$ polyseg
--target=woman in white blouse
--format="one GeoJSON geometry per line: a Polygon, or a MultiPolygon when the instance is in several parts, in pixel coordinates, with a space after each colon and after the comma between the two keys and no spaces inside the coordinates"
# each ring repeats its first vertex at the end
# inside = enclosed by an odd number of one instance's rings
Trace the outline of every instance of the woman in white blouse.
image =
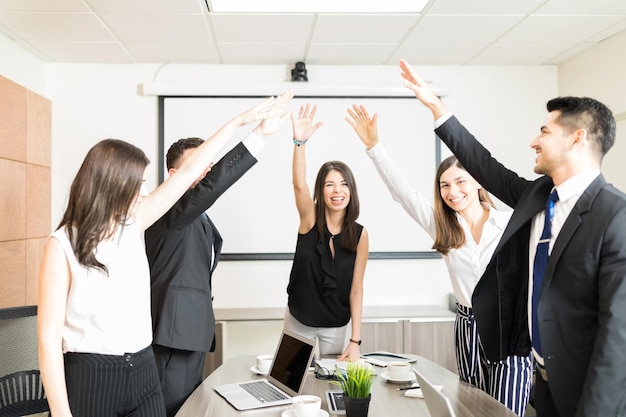
{"type": "Polygon", "coordinates": [[[150,276],[143,238],[144,231],[167,211],[197,179],[205,176],[212,161],[238,128],[258,120],[261,131],[271,135],[288,115],[282,110],[294,94],[291,90],[281,96],[268,99],[229,121],[190,155],[178,170],[149,194],[144,185],[149,161],[139,148],[123,140],[107,139],[99,142],[90,149],[72,183],[67,207],[60,225],[47,241],[39,275],[38,336],[40,369],[51,415],[55,417],[106,417],[115,416],[158,417],[165,416],[165,406],[151,345],[152,333],[150,306],[150,276]]]}
{"type": "Polygon", "coordinates": [[[487,392],[522,417],[529,400],[532,371],[532,362],[529,356],[512,356],[497,363],[487,361],[481,347],[472,310],[471,297],[475,286],[489,262],[512,212],[497,211],[487,192],[471,177],[454,156],[445,159],[438,168],[435,179],[434,207],[418,192],[406,180],[379,141],[377,126],[377,113],[371,117],[363,106],[353,105],[346,120],[353,128],[366,147],[366,151],[395,201],[399,202],[404,209],[434,240],[433,248],[442,255],[447,267],[457,303],[457,313],[455,323],[455,347],[458,372],[461,379],[487,392]]]}

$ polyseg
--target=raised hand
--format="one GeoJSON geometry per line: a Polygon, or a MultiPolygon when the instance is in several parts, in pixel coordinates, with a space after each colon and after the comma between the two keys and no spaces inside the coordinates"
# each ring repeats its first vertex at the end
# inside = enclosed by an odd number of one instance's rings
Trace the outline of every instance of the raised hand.
{"type": "Polygon", "coordinates": [[[430,109],[435,119],[443,115],[447,110],[447,109],[438,96],[435,95],[427,85],[425,81],[420,77],[417,74],[405,60],[401,58],[400,63],[401,75],[404,80],[404,85],[408,88],[413,91],[417,99],[421,101],[424,105],[430,109]]]}
{"type": "Polygon", "coordinates": [[[317,129],[323,125],[323,122],[314,123],[313,120],[317,110],[317,105],[311,106],[309,102],[301,106],[297,117],[291,113],[291,118],[293,126],[293,138],[299,141],[306,141],[314,134],[317,129]]]}
{"type": "Polygon", "coordinates": [[[251,123],[255,121],[275,117],[283,113],[285,105],[293,96],[293,92],[289,90],[282,95],[275,97],[270,97],[239,115],[238,118],[239,122],[243,125],[251,123]]]}
{"type": "Polygon", "coordinates": [[[344,118],[353,128],[361,140],[366,146],[369,149],[376,145],[379,141],[378,137],[377,120],[377,114],[374,114],[371,118],[363,105],[358,106],[353,104],[352,108],[348,108],[347,110],[349,117],[344,118]]]}
{"type": "Polygon", "coordinates": [[[284,121],[290,114],[290,112],[284,110],[286,106],[294,96],[293,90],[289,89],[284,93],[277,97],[274,109],[271,116],[262,120],[258,127],[254,129],[260,134],[264,136],[269,136],[276,132],[280,127],[284,121]]]}

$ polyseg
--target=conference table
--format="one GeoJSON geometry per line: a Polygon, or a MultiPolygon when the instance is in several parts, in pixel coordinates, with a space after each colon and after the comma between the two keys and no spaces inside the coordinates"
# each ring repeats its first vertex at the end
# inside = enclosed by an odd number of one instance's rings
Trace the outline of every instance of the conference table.
{"type": "MultiPolygon", "coordinates": [[[[209,375],[185,402],[175,417],[227,417],[234,416],[279,417],[289,406],[274,406],[254,410],[238,411],[214,391],[213,387],[220,384],[238,382],[263,378],[253,373],[250,368],[255,364],[255,356],[238,356],[228,360],[209,375]]],[[[434,362],[420,356],[414,356],[418,359],[412,365],[433,384],[443,386],[443,393],[449,398],[458,417],[517,417],[512,411],[479,389],[460,381],[458,376],[434,362]]],[[[396,389],[406,385],[391,383],[378,375],[373,384],[368,417],[401,417],[405,416],[418,417],[430,417],[424,399],[412,397],[406,397],[403,392],[396,389]]],[[[322,398],[322,409],[329,411],[325,396],[325,391],[339,389],[339,387],[323,379],[317,379],[313,371],[309,371],[302,394],[313,394],[322,398]]],[[[385,369],[374,365],[375,373],[380,374],[385,369]]]]}

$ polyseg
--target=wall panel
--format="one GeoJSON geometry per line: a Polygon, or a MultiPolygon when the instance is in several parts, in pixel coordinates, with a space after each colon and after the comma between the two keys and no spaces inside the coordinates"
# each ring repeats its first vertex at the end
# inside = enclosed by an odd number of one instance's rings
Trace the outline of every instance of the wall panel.
{"type": "Polygon", "coordinates": [[[0,308],[37,304],[37,276],[46,238],[50,234],[51,188],[51,105],[49,100],[32,92],[4,77],[0,76],[0,212],[2,216],[0,220],[0,308]]]}

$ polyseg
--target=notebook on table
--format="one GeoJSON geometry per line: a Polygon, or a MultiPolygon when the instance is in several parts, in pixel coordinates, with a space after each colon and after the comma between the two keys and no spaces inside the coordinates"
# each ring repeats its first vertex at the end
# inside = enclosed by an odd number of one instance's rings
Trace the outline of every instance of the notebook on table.
{"type": "Polygon", "coordinates": [[[245,410],[291,403],[292,397],[301,394],[315,349],[315,341],[304,337],[288,330],[283,330],[271,365],[266,378],[215,386],[214,390],[228,401],[234,407],[239,410],[245,410]]]}
{"type": "Polygon", "coordinates": [[[417,379],[431,417],[456,417],[456,415],[449,400],[442,392],[432,385],[429,381],[424,378],[424,376],[414,369],[417,379]]]}

